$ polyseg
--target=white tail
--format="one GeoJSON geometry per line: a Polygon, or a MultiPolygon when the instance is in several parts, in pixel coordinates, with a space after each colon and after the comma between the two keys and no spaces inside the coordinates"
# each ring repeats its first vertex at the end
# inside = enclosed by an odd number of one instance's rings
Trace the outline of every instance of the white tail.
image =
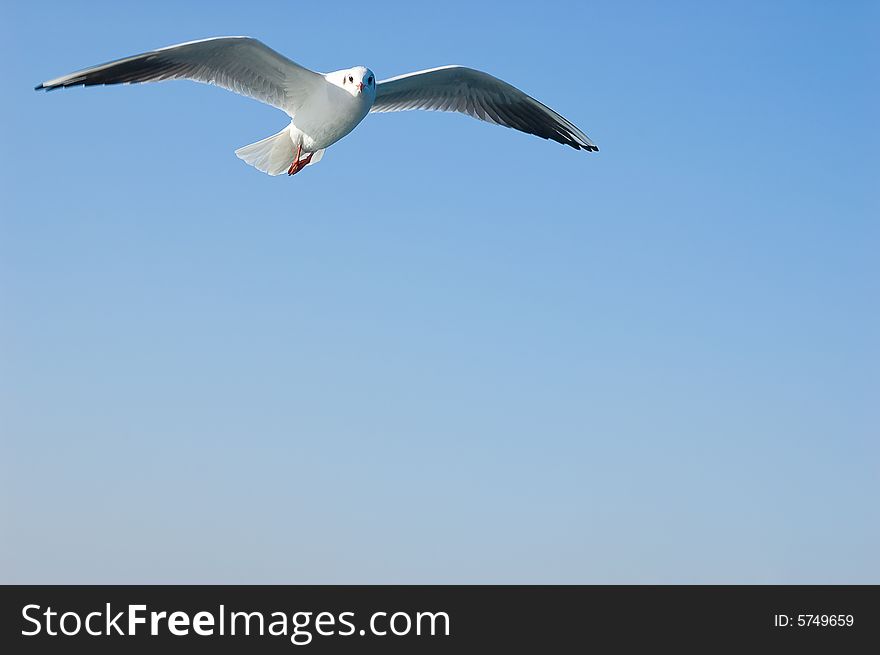
{"type": "MultiPolygon", "coordinates": [[[[248,164],[269,175],[276,176],[287,172],[294,160],[295,148],[290,133],[290,128],[286,127],[278,133],[262,140],[235,150],[237,156],[248,164]]],[[[324,152],[322,148],[314,153],[309,165],[316,163],[322,158],[324,152]]],[[[301,158],[305,157],[308,153],[302,153],[301,158]]]]}
{"type": "Polygon", "coordinates": [[[239,158],[261,171],[273,176],[285,173],[293,162],[295,152],[288,127],[278,133],[255,143],[237,149],[235,153],[239,158]]]}

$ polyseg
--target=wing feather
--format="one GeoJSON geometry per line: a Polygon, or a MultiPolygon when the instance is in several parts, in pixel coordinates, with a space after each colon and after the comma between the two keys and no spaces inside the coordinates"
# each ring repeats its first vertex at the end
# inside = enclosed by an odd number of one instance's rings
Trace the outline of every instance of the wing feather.
{"type": "Polygon", "coordinates": [[[459,112],[493,124],[501,125],[587,151],[599,151],[586,134],[561,115],[515,87],[486,73],[461,66],[447,66],[407,74],[381,81],[377,84],[377,96],[371,112],[388,112],[418,109],[459,112]]]}
{"type": "Polygon", "coordinates": [[[187,79],[217,86],[252,98],[281,109],[292,116],[310,92],[327,83],[323,76],[297,64],[255,39],[248,37],[216,37],[171,46],[99,65],[44,82],[35,88],[49,90],[66,87],[153,82],[174,79],[187,79]]]}

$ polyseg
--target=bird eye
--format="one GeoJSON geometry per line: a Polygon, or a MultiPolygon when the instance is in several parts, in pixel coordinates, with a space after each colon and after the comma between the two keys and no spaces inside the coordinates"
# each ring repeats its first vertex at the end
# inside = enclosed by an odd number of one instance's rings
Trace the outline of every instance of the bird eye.
{"type": "Polygon", "coordinates": [[[368,79],[368,84],[372,85],[373,81],[373,76],[369,76],[368,79]]]}
{"type": "Polygon", "coordinates": [[[349,82],[353,82],[353,76],[349,76],[348,79],[349,82]]]}

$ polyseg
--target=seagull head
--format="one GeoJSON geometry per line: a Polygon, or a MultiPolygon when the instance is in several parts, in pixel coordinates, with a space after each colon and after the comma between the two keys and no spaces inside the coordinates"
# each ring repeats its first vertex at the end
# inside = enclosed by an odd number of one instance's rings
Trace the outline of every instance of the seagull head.
{"type": "Polygon", "coordinates": [[[376,78],[372,71],[365,67],[361,66],[351,68],[339,71],[329,76],[331,81],[345,90],[355,97],[363,95],[374,98],[376,91],[376,78]]]}

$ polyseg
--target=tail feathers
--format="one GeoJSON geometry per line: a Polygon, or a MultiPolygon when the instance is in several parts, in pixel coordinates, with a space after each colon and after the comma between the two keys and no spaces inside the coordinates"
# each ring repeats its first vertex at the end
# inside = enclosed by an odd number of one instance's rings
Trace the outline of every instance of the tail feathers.
{"type": "Polygon", "coordinates": [[[234,152],[237,156],[248,164],[267,174],[274,176],[286,173],[293,162],[295,153],[290,135],[289,128],[286,127],[278,133],[255,143],[239,148],[234,152]]]}
{"type": "MultiPolygon", "coordinates": [[[[295,148],[291,138],[289,128],[285,128],[278,133],[265,139],[238,149],[234,152],[237,156],[248,164],[269,175],[276,176],[287,172],[293,163],[295,154],[295,148]]],[[[322,157],[325,150],[321,149],[314,153],[309,165],[317,163],[322,157]]],[[[301,159],[306,157],[308,153],[301,153],[301,159]]]]}

